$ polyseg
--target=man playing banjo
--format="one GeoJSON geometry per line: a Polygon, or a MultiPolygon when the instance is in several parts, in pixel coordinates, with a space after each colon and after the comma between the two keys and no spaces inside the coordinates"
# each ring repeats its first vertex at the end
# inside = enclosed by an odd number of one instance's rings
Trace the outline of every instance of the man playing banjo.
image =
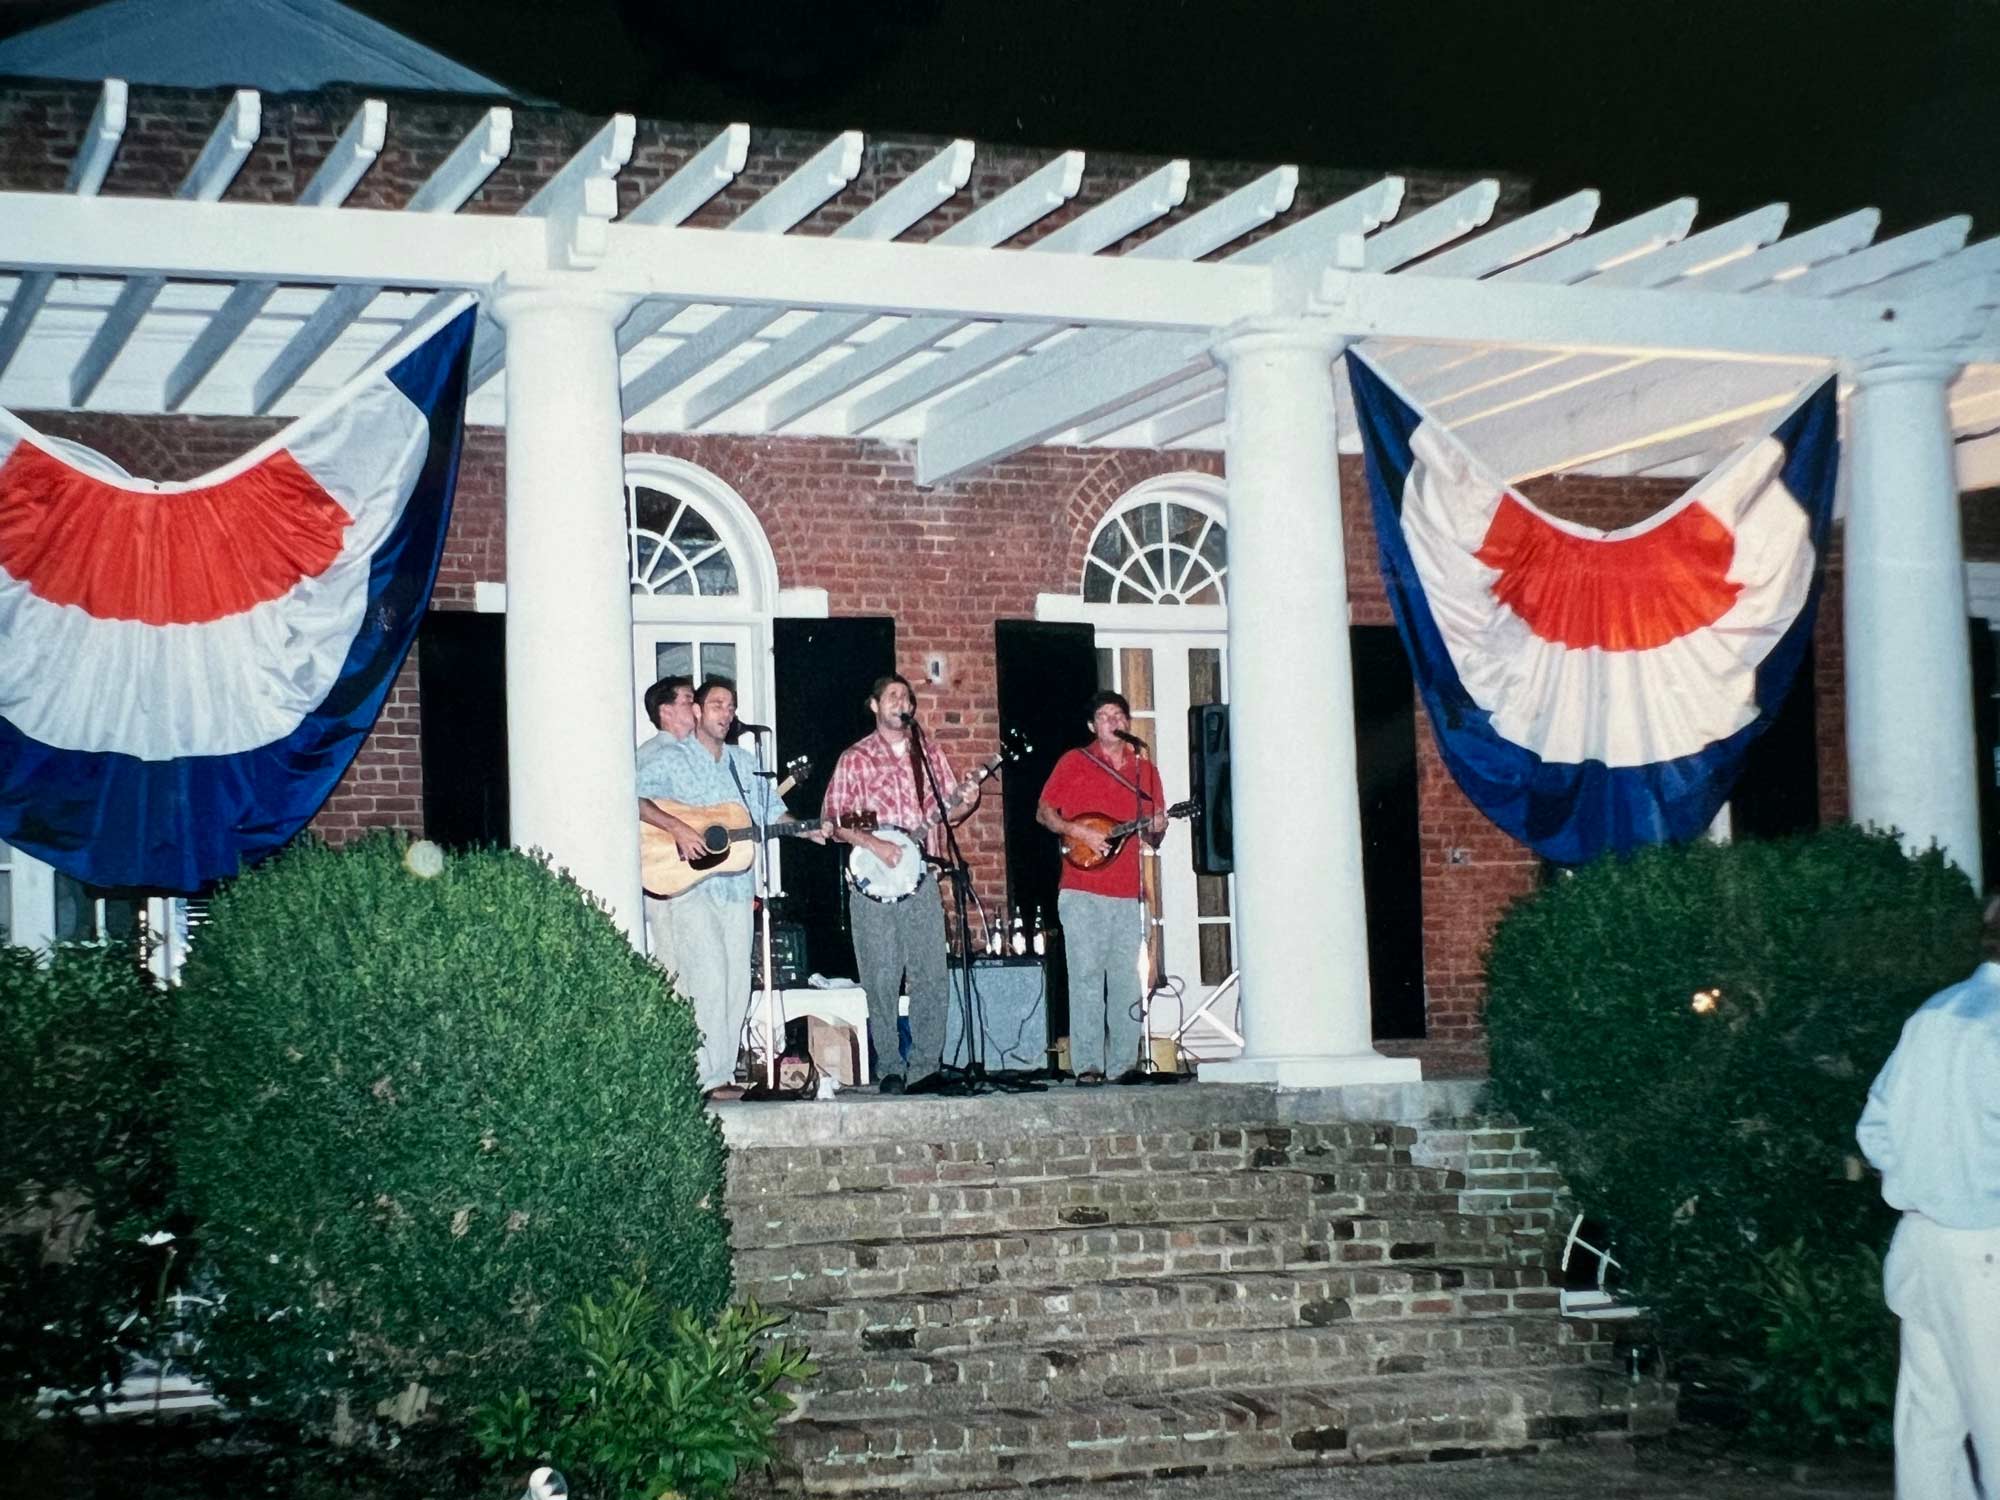
{"type": "MultiPolygon", "coordinates": [[[[915,724],[915,693],[906,679],[892,672],[874,681],[866,703],[875,720],[875,729],[841,753],[824,794],[822,816],[835,823],[851,814],[874,813],[876,832],[842,828],[828,836],[854,846],[850,857],[848,906],[856,958],[869,1006],[869,1031],[883,1093],[903,1092],[905,1080],[899,1060],[898,999],[904,977],[908,977],[912,1042],[907,1085],[916,1086],[938,1070],[942,1058],[949,991],[945,929],[939,892],[924,865],[924,851],[898,829],[920,829],[928,820],[959,822],[977,805],[980,783],[976,777],[959,786],[946,756],[915,724]]],[[[944,836],[940,826],[931,832],[933,843],[944,836]]]]}
{"type": "Polygon", "coordinates": [[[1086,869],[1066,858],[1061,872],[1058,907],[1069,971],[1071,1062],[1079,1085],[1103,1084],[1109,1064],[1115,1077],[1136,1068],[1140,1029],[1138,961],[1146,920],[1138,845],[1128,840],[1115,849],[1096,822],[1078,821],[1090,814],[1130,817],[1155,848],[1168,827],[1160,780],[1154,765],[1136,752],[1142,743],[1129,731],[1129,703],[1117,692],[1102,691],[1089,702],[1090,745],[1067,751],[1057,762],[1037,802],[1037,823],[1088,852],[1097,861],[1086,869]]]}

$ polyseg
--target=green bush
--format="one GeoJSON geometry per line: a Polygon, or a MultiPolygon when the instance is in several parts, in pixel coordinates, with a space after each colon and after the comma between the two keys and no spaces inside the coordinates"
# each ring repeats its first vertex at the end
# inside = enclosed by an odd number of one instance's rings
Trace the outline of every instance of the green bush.
{"type": "Polygon", "coordinates": [[[1754,1289],[1763,1313],[1763,1344],[1748,1378],[1752,1434],[1779,1447],[1858,1447],[1886,1450],[1891,1446],[1893,1402],[1898,1370],[1898,1328],[1882,1296],[1883,1257],[1870,1245],[1849,1245],[1846,1254],[1829,1254],[1798,1241],[1766,1251],[1756,1262],[1754,1289]]]}
{"type": "Polygon", "coordinates": [[[530,857],[501,849],[454,856],[430,879],[398,838],[378,835],[342,852],[304,844],[240,879],[218,896],[189,956],[177,1032],[174,1136],[181,1187],[224,1301],[203,1351],[211,1376],[232,1403],[314,1423],[345,1411],[363,1419],[401,1395],[400,1418],[421,1410],[459,1421],[497,1378],[553,1387],[565,1346],[560,1310],[642,1264],[672,1302],[710,1316],[727,1300],[729,1277],[720,1131],[696,1091],[692,1014],[586,894],[530,857]]]}
{"type": "Polygon", "coordinates": [[[40,1384],[87,1396],[119,1382],[126,1349],[143,1342],[169,1252],[141,1244],[141,1237],[165,1227],[169,1189],[165,1158],[165,1070],[171,1004],[127,947],[63,944],[45,959],[23,947],[0,948],[0,1065],[9,1080],[0,1093],[0,1142],[5,1144],[0,1203],[0,1401],[31,1396],[40,1384]]]}
{"type": "MultiPolygon", "coordinates": [[[[1754,1371],[1770,1358],[1771,1309],[1758,1257],[1797,1241],[1807,1247],[1804,1275],[1833,1278],[1860,1246],[1879,1254],[1894,1223],[1872,1175],[1858,1170],[1853,1132],[1870,1081],[1895,1044],[1902,1022],[1932,991],[1966,977],[1978,960],[1979,906],[1969,883],[1936,853],[1907,857],[1894,837],[1842,827],[1783,841],[1660,847],[1582,869],[1515,906],[1496,931],[1488,964],[1493,1103],[1536,1128],[1538,1146],[1563,1168],[1583,1205],[1609,1224],[1632,1290],[1657,1313],[1663,1333],[1676,1346],[1754,1371]]],[[[1795,1412],[1794,1431],[1816,1426],[1795,1412]]]]}
{"type": "Polygon", "coordinates": [[[804,1347],[769,1343],[765,1337],[783,1321],[751,1304],[727,1309],[710,1324],[678,1309],[669,1315],[643,1284],[619,1281],[604,1304],[585,1297],[568,1315],[574,1353],[560,1391],[539,1399],[524,1388],[482,1407],[474,1419],[473,1433],[486,1457],[510,1463],[549,1462],[580,1492],[627,1500],[655,1500],[666,1492],[697,1500],[721,1500],[744,1470],[770,1461],[776,1424],[795,1405],[781,1387],[816,1373],[804,1347]]]}

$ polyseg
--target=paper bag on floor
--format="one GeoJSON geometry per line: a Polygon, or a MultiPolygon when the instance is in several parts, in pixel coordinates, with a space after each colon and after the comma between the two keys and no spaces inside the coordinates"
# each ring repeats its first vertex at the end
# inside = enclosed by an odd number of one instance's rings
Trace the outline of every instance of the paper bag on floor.
{"type": "Polygon", "coordinates": [[[816,1016],[808,1016],[808,1047],[814,1063],[821,1073],[833,1077],[845,1088],[857,1084],[859,1068],[858,1055],[859,1038],[852,1027],[816,1016]]]}

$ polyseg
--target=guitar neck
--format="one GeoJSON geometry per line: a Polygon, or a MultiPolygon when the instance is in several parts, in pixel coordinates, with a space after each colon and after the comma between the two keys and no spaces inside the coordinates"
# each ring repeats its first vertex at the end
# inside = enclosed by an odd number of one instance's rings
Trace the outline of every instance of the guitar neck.
{"type": "Polygon", "coordinates": [[[964,795],[996,772],[1005,757],[1003,752],[996,754],[960,782],[953,790],[945,807],[933,809],[917,827],[901,830],[921,845],[927,835],[956,810],[964,795]]]}
{"type": "Polygon", "coordinates": [[[808,820],[796,820],[759,826],[754,823],[749,827],[731,830],[728,834],[729,842],[740,842],[763,838],[778,838],[809,834],[822,828],[835,826],[835,820],[826,818],[816,818],[808,820]]]}

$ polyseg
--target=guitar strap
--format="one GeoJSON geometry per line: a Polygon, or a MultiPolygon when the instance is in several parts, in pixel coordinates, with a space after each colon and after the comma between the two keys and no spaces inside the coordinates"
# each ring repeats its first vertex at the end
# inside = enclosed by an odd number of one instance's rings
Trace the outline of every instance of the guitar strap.
{"type": "Polygon", "coordinates": [[[1087,759],[1124,787],[1134,792],[1138,800],[1136,805],[1142,807],[1146,802],[1154,800],[1144,788],[1133,780],[1129,779],[1109,763],[1096,755],[1089,749],[1085,749],[1083,753],[1087,759]]]}

